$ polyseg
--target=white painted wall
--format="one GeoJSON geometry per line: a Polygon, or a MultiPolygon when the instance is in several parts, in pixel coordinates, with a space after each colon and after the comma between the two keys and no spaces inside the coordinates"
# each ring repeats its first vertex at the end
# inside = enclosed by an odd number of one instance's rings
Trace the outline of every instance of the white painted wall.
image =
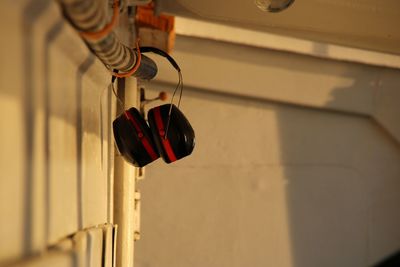
{"type": "MultiPolygon", "coordinates": [[[[0,52],[1,63],[0,82],[0,215],[0,266],[14,263],[18,266],[95,266],[102,258],[103,248],[103,237],[109,236],[110,226],[103,227],[104,223],[113,223],[112,175],[114,150],[110,125],[114,108],[114,100],[109,89],[110,76],[102,64],[93,56],[79,37],[61,15],[58,4],[53,1],[5,1],[0,2],[1,33],[3,37],[0,52]],[[98,228],[74,236],[74,243],[59,248],[59,241],[80,231],[94,227],[98,228]]],[[[107,237],[104,242],[109,255],[112,238],[107,237]]]]}
{"type": "MultiPolygon", "coordinates": [[[[191,156],[169,166],[160,160],[147,168],[145,180],[140,184],[142,195],[142,239],[136,246],[136,267],[165,267],[202,266],[214,267],[273,266],[285,267],[344,266],[368,266],[379,261],[400,248],[400,215],[397,210],[400,199],[400,140],[397,130],[400,112],[397,105],[400,71],[246,47],[206,40],[178,36],[174,55],[182,68],[186,84],[182,108],[196,130],[196,148],[191,156]]],[[[155,96],[161,90],[172,90],[175,77],[171,68],[160,61],[159,84],[151,83],[147,86],[155,96]]]]}

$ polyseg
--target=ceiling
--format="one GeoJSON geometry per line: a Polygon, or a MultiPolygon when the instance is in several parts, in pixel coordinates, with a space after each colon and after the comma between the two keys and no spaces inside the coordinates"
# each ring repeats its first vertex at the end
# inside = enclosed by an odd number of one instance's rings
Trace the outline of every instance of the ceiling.
{"type": "Polygon", "coordinates": [[[187,17],[210,21],[227,24],[239,27],[291,36],[310,40],[390,53],[400,54],[400,0],[379,1],[375,0],[296,0],[293,5],[283,12],[271,13],[259,10],[253,0],[204,0],[200,1],[186,0],[159,0],[157,4],[157,11],[187,17]]]}

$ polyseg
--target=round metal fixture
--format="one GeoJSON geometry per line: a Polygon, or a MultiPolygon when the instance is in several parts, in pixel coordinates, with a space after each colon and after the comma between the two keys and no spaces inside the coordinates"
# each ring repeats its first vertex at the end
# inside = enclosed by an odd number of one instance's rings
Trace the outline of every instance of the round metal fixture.
{"type": "Polygon", "coordinates": [[[274,13],[282,11],[288,8],[295,0],[255,0],[255,3],[257,7],[263,11],[273,12],[274,13]]]}

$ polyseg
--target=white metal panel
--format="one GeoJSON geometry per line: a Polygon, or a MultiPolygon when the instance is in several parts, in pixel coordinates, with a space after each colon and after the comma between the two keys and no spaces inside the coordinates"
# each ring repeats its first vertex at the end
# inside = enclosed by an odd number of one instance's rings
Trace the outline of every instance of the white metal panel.
{"type": "MultiPolygon", "coordinates": [[[[27,203],[24,197],[24,193],[26,189],[24,177],[25,171],[23,163],[21,163],[25,156],[25,145],[24,120],[20,119],[25,116],[22,99],[24,99],[24,79],[20,79],[18,74],[14,71],[20,71],[21,64],[18,63],[23,61],[26,55],[21,51],[24,51],[24,43],[23,35],[18,31],[13,31],[13,27],[4,27],[4,23],[2,29],[3,34],[7,35],[9,41],[2,44],[1,57],[4,62],[0,76],[1,93],[0,102],[1,115],[0,116],[1,130],[0,132],[2,152],[0,154],[1,175],[0,184],[0,205],[1,213],[7,216],[7,219],[3,219],[2,227],[0,229],[0,235],[3,239],[0,243],[0,258],[2,261],[16,257],[22,253],[25,241],[24,234],[27,228],[24,219],[24,207],[27,203]],[[17,119],[10,121],[14,115],[17,119]],[[13,49],[16,53],[10,53],[13,49]],[[4,68],[5,64],[9,67],[4,68]],[[13,232],[14,229],[18,229],[17,231],[13,232]],[[12,160],[13,157],[18,160],[12,160]]],[[[16,3],[16,8],[4,8],[9,2],[2,1],[0,11],[1,17],[16,28],[23,25],[22,15],[20,11],[23,3],[16,3]]]]}
{"type": "Polygon", "coordinates": [[[99,228],[93,228],[88,230],[88,241],[87,239],[88,245],[88,254],[89,260],[87,265],[85,266],[90,267],[98,267],[103,265],[103,248],[104,244],[103,239],[103,229],[99,228]]]}
{"type": "Polygon", "coordinates": [[[104,256],[104,267],[114,267],[113,262],[115,254],[114,253],[114,227],[111,225],[107,225],[103,228],[103,232],[104,256]]]}
{"type": "Polygon", "coordinates": [[[44,250],[48,246],[73,233],[80,229],[112,221],[112,185],[113,145],[110,125],[113,115],[113,101],[108,87],[111,77],[102,64],[93,57],[77,34],[65,21],[56,2],[50,1],[21,1],[14,3],[3,1],[0,8],[2,21],[7,21],[2,29],[4,36],[8,36],[1,49],[2,67],[0,75],[1,147],[0,212],[6,216],[2,222],[0,248],[0,263],[16,260],[44,250]]]}

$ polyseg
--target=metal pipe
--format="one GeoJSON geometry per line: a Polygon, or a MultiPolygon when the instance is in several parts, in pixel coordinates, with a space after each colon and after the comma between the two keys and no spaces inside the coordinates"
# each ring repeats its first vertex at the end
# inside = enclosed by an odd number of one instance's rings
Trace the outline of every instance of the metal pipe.
{"type": "MultiPolygon", "coordinates": [[[[104,28],[110,20],[107,13],[108,7],[108,1],[102,0],[59,0],[64,14],[71,24],[80,32],[91,32],[98,31],[104,28]]],[[[118,39],[114,31],[111,32],[98,39],[93,39],[82,36],[83,39],[91,51],[111,70],[115,69],[122,72],[127,72],[133,68],[137,60],[137,52],[121,43],[118,39]]],[[[138,70],[132,75],[138,78],[149,80],[155,77],[157,73],[157,66],[151,59],[143,55],[142,56],[141,63],[138,70]]]]}

